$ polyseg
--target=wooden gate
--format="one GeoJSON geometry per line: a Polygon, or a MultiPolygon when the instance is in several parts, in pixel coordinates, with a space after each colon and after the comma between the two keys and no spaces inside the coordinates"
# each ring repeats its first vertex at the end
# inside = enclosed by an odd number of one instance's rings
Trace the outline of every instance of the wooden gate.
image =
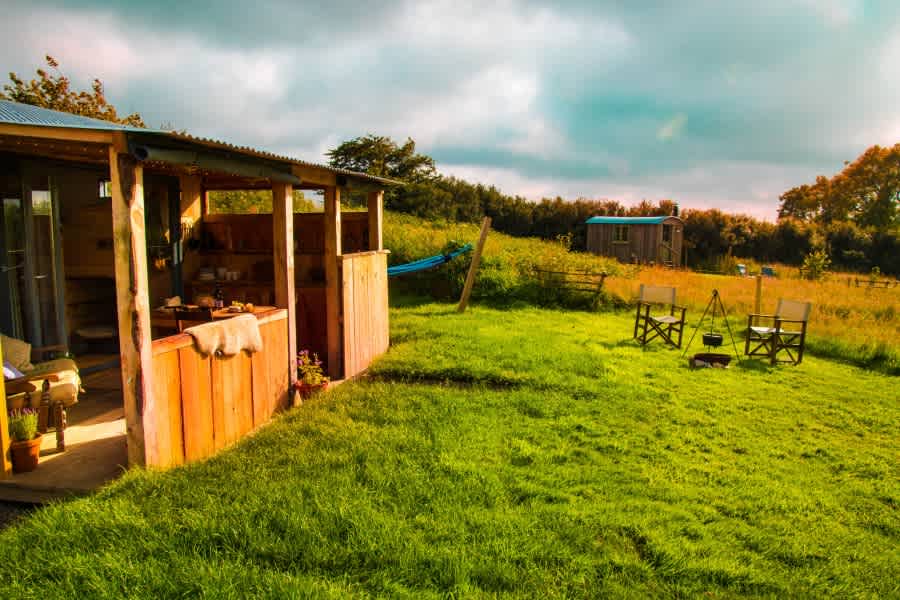
{"type": "Polygon", "coordinates": [[[348,378],[354,376],[367,368],[375,358],[387,351],[389,344],[387,258],[387,251],[370,251],[342,256],[343,347],[344,376],[348,378]]]}

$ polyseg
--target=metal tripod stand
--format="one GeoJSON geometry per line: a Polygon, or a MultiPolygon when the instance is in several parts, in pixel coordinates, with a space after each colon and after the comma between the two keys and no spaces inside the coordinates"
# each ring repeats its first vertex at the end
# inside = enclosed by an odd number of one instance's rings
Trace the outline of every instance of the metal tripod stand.
{"type": "Polygon", "coordinates": [[[704,334],[704,342],[708,347],[721,345],[721,335],[716,335],[714,332],[716,313],[718,308],[721,312],[722,318],[724,322],[733,346],[736,357],[740,363],[740,354],[738,350],[732,330],[729,323],[724,305],[717,289],[713,289],[711,297],[686,346],[682,355],[684,357],[687,353],[697,333],[701,328],[705,319],[712,309],[709,338],[707,341],[707,334],[704,334]],[[707,343],[713,341],[713,339],[717,339],[717,343],[707,343]]]}

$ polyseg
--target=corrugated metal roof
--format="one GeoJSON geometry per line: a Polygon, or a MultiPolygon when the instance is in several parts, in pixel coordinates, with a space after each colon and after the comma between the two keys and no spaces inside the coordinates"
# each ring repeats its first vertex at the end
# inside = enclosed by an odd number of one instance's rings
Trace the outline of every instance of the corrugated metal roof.
{"type": "Polygon", "coordinates": [[[132,131],[151,132],[155,130],[143,129],[102,120],[49,109],[0,99],[0,122],[15,124],[86,129],[109,131],[132,131]]]}
{"type": "Polygon", "coordinates": [[[354,171],[294,158],[288,156],[275,154],[270,152],[245,146],[239,146],[215,139],[195,136],[184,132],[165,132],[169,137],[208,147],[244,154],[275,161],[284,162],[326,170],[336,174],[354,177],[391,185],[401,185],[402,182],[354,171]]]}
{"type": "Polygon", "coordinates": [[[184,133],[157,130],[123,125],[102,120],[0,99],[0,123],[34,126],[75,128],[102,131],[120,131],[165,137],[182,141],[192,145],[198,145],[278,162],[293,164],[321,169],[340,175],[388,185],[401,185],[399,181],[281,155],[245,146],[239,146],[215,139],[199,137],[184,133]]]}
{"type": "Polygon", "coordinates": [[[604,216],[596,216],[588,219],[585,224],[662,224],[666,219],[678,217],[666,216],[640,217],[626,217],[604,216]]]}

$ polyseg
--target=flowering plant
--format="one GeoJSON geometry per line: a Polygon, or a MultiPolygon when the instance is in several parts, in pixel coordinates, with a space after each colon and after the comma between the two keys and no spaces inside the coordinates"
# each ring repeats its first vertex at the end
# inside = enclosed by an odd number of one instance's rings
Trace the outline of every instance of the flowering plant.
{"type": "Polygon", "coordinates": [[[29,441],[33,439],[37,436],[38,415],[35,409],[28,408],[9,410],[9,434],[13,441],[29,441]]]}
{"type": "Polygon", "coordinates": [[[307,385],[314,386],[329,382],[329,378],[324,374],[321,361],[314,352],[311,356],[309,350],[303,350],[299,352],[297,359],[297,368],[298,382],[307,385]]]}

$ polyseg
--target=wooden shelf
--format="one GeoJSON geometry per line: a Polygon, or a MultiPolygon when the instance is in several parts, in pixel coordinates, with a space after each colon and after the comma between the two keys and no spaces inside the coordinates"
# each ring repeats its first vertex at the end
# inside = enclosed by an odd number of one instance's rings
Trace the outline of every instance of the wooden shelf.
{"type": "MultiPolygon", "coordinates": [[[[208,249],[204,250],[197,250],[196,252],[200,255],[261,255],[272,256],[274,250],[213,250],[208,249]]],[[[301,256],[323,256],[325,252],[303,252],[295,251],[294,255],[301,256]]]]}
{"type": "Polygon", "coordinates": [[[274,285],[274,281],[244,280],[192,280],[186,283],[193,285],[204,285],[213,286],[218,285],[227,287],[229,286],[270,286],[274,285]]]}
{"type": "Polygon", "coordinates": [[[264,249],[256,250],[243,249],[239,250],[211,249],[200,249],[196,251],[201,255],[220,255],[224,254],[231,255],[267,255],[271,256],[273,253],[273,249],[263,250],[264,249]]]}
{"type": "MultiPolygon", "coordinates": [[[[274,286],[274,281],[244,280],[227,281],[223,280],[205,281],[207,280],[191,280],[184,283],[194,286],[208,286],[213,287],[217,285],[224,287],[268,286],[270,287],[274,286]]],[[[326,285],[324,281],[297,281],[294,287],[307,289],[322,288],[326,285]]]]}

